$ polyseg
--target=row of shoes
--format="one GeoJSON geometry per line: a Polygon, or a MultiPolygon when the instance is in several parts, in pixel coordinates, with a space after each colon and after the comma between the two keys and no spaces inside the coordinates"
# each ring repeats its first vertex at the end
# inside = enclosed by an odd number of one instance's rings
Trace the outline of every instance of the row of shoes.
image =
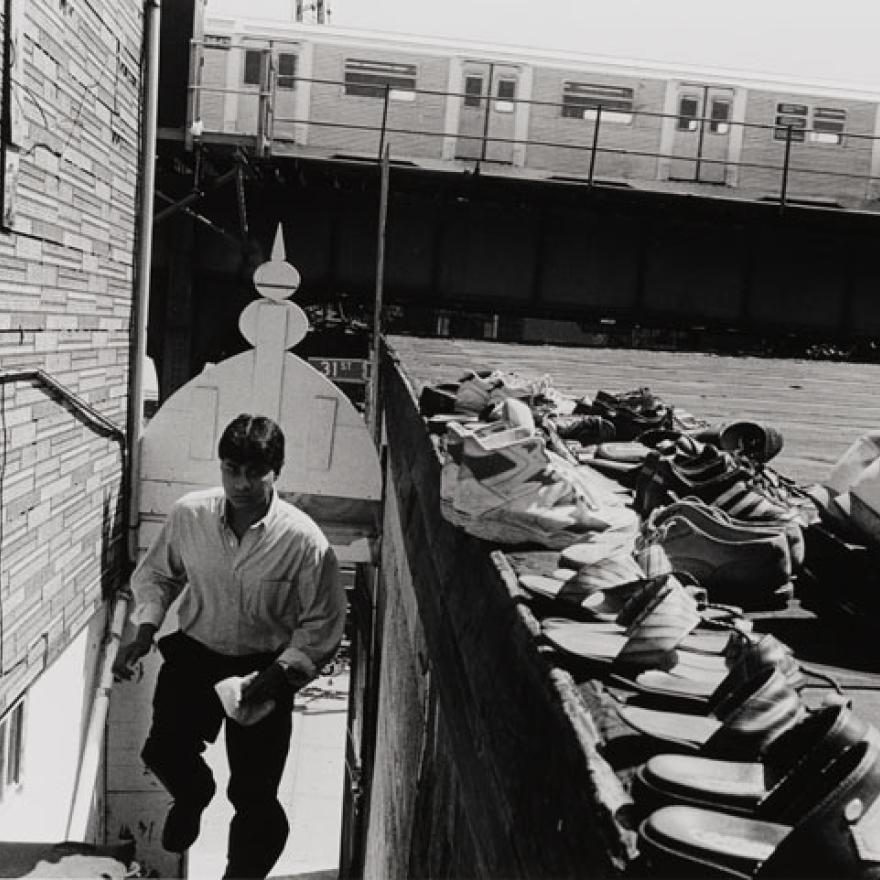
{"type": "MultiPolygon", "coordinates": [[[[762,709],[755,719],[758,735],[742,736],[730,725],[731,715],[715,710],[719,726],[707,738],[699,724],[689,728],[680,721],[673,750],[655,754],[636,771],[632,791],[638,820],[638,843],[642,872],[649,876],[676,877],[797,878],[880,878],[880,733],[840,701],[808,709],[792,688],[781,687],[771,694],[762,686],[740,692],[740,713],[748,718],[755,703],[762,709]],[[681,735],[683,730],[694,731],[690,752],[681,754],[681,735]]],[[[652,735],[662,740],[656,724],[652,735]]]]}
{"type": "MultiPolygon", "coordinates": [[[[797,662],[790,648],[772,636],[756,634],[736,609],[708,604],[698,590],[669,575],[599,587],[633,572],[607,561],[632,557],[571,548],[560,553],[560,569],[590,560],[578,570],[579,600],[570,579],[553,598],[557,606],[577,602],[592,622],[545,617],[541,625],[544,640],[556,651],[561,665],[589,666],[611,686],[631,692],[636,700],[622,702],[617,711],[622,723],[655,746],[656,752],[633,773],[632,792],[639,845],[638,876],[685,877],[878,878],[877,842],[880,829],[880,733],[854,714],[839,689],[818,706],[808,706],[799,693],[812,672],[797,662]],[[614,627],[607,623],[615,607],[614,627]]],[[[552,596],[549,587],[535,575],[521,574],[520,584],[535,595],[552,596]]]]}
{"type": "Polygon", "coordinates": [[[645,389],[614,395],[600,391],[592,401],[568,399],[554,391],[548,377],[531,383],[498,373],[470,374],[443,390],[431,385],[422,391],[423,411],[439,403],[458,412],[432,414],[443,462],[439,497],[444,518],[479,538],[508,546],[524,544],[556,549],[591,540],[602,531],[635,539],[633,549],[643,553],[649,546],[661,545],[675,570],[691,575],[719,601],[733,601],[751,608],[778,607],[793,596],[792,580],[804,562],[803,528],[816,514],[812,501],[792,484],[741,450],[749,447],[765,456],[781,445],[781,437],[771,429],[739,421],[736,432],[713,432],[693,421],[693,435],[669,425],[674,411],[645,389]],[[633,490],[599,466],[599,462],[618,464],[624,455],[618,451],[615,461],[598,457],[607,442],[597,444],[593,458],[576,457],[559,432],[596,433],[596,420],[606,423],[599,410],[633,433],[636,424],[652,447],[637,441],[618,441],[617,447],[642,447],[631,466],[639,471],[633,490]]]}
{"type": "Polygon", "coordinates": [[[634,773],[640,864],[647,876],[687,877],[880,877],[880,734],[854,715],[839,690],[822,706],[807,706],[800,693],[810,675],[786,644],[756,632],[743,611],[787,601],[804,560],[804,530],[816,513],[805,493],[765,465],[781,448],[781,435],[766,426],[737,422],[724,430],[683,423],[644,388],[595,405],[554,393],[548,381],[533,385],[495,374],[472,375],[446,392],[456,401],[470,396],[472,409],[455,402],[432,414],[445,464],[440,475],[444,516],[473,534],[507,546],[523,543],[559,550],[555,566],[518,569],[518,582],[541,622],[542,639],[565,667],[586,671],[628,698],[616,709],[622,722],[657,752],[634,773]]]}
{"type": "Polygon", "coordinates": [[[634,506],[644,516],[654,509],[686,496],[696,497],[742,519],[757,521],[777,521],[794,520],[805,527],[818,520],[818,512],[812,499],[793,482],[772,469],[745,456],[726,451],[713,444],[684,435],[674,440],[664,440],[648,453],[640,467],[635,486],[634,506]]]}

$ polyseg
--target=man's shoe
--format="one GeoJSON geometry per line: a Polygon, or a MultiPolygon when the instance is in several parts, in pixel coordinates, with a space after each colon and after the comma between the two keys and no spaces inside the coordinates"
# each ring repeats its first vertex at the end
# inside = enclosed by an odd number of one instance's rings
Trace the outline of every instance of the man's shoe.
{"type": "Polygon", "coordinates": [[[484,448],[491,449],[518,439],[526,438],[533,435],[534,431],[512,425],[504,420],[487,423],[480,422],[472,425],[449,424],[442,443],[443,461],[440,478],[440,501],[445,516],[450,511],[458,481],[464,441],[469,436],[478,437],[484,448]]]}
{"type": "Polygon", "coordinates": [[[182,853],[191,847],[199,836],[201,816],[207,804],[199,805],[190,804],[179,800],[175,800],[168,812],[163,828],[161,842],[165,850],[174,853],[182,853]]]}
{"type": "Polygon", "coordinates": [[[455,396],[455,412],[473,413],[480,417],[498,403],[508,398],[530,401],[534,394],[534,388],[513,375],[506,375],[497,370],[487,373],[472,372],[465,375],[459,383],[455,396]]]}
{"type": "Polygon", "coordinates": [[[709,591],[710,598],[728,599],[744,606],[773,604],[792,595],[790,583],[792,568],[787,538],[782,534],[761,533],[750,537],[738,530],[716,527],[712,535],[686,519],[673,516],[655,528],[648,526],[637,543],[637,552],[651,544],[661,544],[675,572],[687,572],[709,591]]]}
{"type": "Polygon", "coordinates": [[[805,552],[805,542],[801,526],[793,519],[777,521],[740,519],[729,514],[716,505],[707,504],[694,497],[688,497],[652,512],[650,522],[657,527],[672,517],[676,517],[688,520],[705,532],[725,540],[751,540],[762,535],[773,534],[782,534],[787,539],[793,572],[799,570],[803,563],[805,552]]]}

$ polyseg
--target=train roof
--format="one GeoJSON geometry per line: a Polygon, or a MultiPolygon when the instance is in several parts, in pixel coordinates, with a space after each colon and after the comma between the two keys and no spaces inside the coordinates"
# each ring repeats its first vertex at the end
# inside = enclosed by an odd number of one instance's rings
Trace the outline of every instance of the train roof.
{"type": "Polygon", "coordinates": [[[802,77],[786,77],[750,70],[668,63],[649,59],[641,60],[593,54],[446,38],[324,25],[282,22],[277,20],[241,17],[215,16],[207,14],[204,23],[206,33],[233,34],[261,39],[315,40],[323,43],[401,51],[519,64],[525,63],[568,70],[582,68],[598,73],[665,79],[677,79],[722,85],[739,85],[768,91],[801,93],[821,97],[835,97],[874,102],[880,100],[880,89],[829,80],[818,82],[802,77]]]}

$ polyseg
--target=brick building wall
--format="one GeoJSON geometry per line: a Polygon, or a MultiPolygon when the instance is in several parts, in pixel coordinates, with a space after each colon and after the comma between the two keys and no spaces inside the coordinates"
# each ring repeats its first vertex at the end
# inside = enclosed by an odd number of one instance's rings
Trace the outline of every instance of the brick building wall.
{"type": "Polygon", "coordinates": [[[0,614],[0,713],[4,712],[103,610],[105,598],[118,587],[125,559],[123,530],[124,437],[107,431],[108,426],[126,430],[134,273],[142,64],[142,0],[13,0],[12,138],[7,147],[3,230],[0,234],[0,614]],[[47,380],[29,375],[40,370],[47,380]]]}

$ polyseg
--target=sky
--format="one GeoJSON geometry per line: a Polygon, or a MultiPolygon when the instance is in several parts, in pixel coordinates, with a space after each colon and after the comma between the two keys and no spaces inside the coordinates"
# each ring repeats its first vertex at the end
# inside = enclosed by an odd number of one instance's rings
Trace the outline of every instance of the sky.
{"type": "MultiPolygon", "coordinates": [[[[329,0],[333,25],[574,52],[633,60],[704,66],[807,79],[818,84],[841,84],[880,92],[880,0],[644,0],[432,0],[329,0]]],[[[208,14],[234,14],[281,20],[289,16],[293,0],[208,0],[208,14]]]]}

